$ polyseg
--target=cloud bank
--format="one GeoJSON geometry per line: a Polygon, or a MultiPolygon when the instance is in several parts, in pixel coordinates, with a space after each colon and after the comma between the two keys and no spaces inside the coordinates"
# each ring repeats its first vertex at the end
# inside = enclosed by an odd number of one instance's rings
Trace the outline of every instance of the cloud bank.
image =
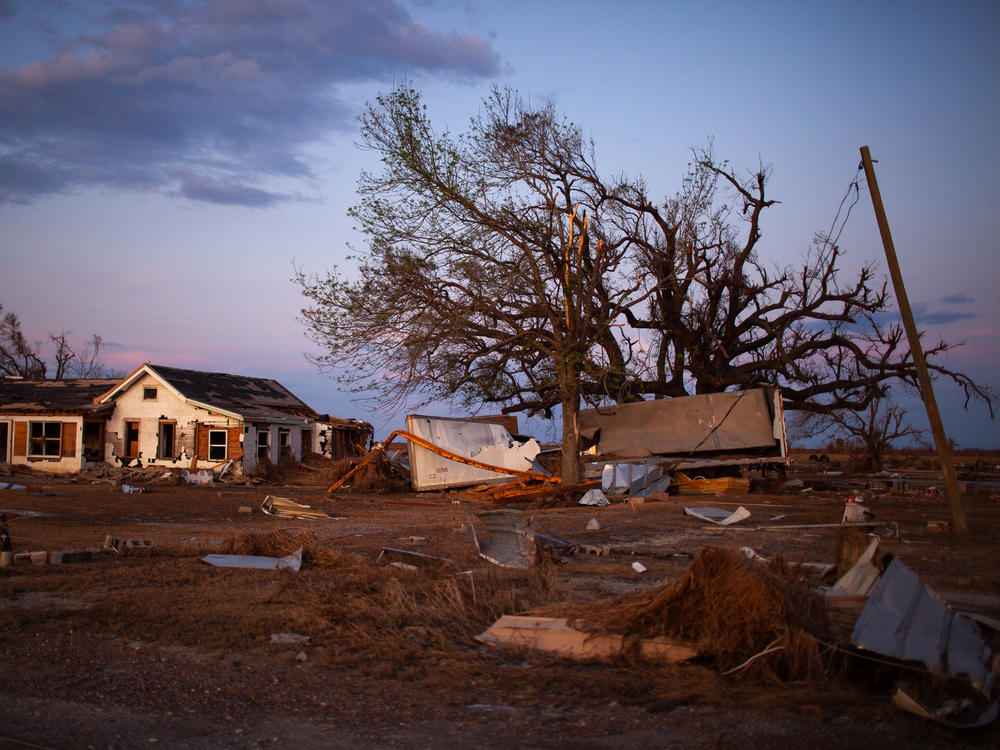
{"type": "Polygon", "coordinates": [[[18,4],[0,0],[0,31],[5,38],[22,41],[18,48],[35,49],[41,42],[50,53],[0,69],[0,202],[28,203],[45,196],[93,186],[161,191],[215,204],[266,207],[291,197],[272,186],[281,180],[308,181],[313,175],[303,149],[332,131],[349,127],[354,117],[336,97],[337,84],[371,81],[418,71],[467,79],[496,75],[500,57],[482,37],[430,29],[392,0],[227,0],[184,2],[169,0],[18,4]]]}

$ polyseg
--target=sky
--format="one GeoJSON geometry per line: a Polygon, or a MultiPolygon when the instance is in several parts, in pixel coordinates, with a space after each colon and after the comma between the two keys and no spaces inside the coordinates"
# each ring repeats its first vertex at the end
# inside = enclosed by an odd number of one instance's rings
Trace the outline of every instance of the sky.
{"type": "MultiPolygon", "coordinates": [[[[19,316],[30,339],[65,330],[80,344],[94,332],[104,337],[106,364],[129,371],[142,362],[276,378],[318,411],[372,421],[378,438],[402,425],[403,413],[376,412],[353,401],[304,357],[316,351],[297,315],[305,302],[292,280],[296,267],[308,273],[350,269],[350,248],[364,245],[347,215],[361,170],[378,170],[377,156],[357,148],[359,115],[365,102],[405,81],[421,90],[436,128],[462,131],[493,84],[512,86],[531,102],[551,102],[593,138],[600,171],[644,176],[654,197],[677,192],[693,149],[712,141],[716,154],[740,168],[771,167],[770,195],[780,201],[765,218],[761,254],[779,266],[802,260],[815,232],[828,229],[860,162],[859,147],[869,145],[910,301],[927,337],[962,344],[941,361],[985,384],[1000,388],[1000,247],[1000,147],[1000,48],[993,39],[1000,18],[996,2],[586,2],[331,0],[88,0],[0,0],[0,305],[19,316]]],[[[965,413],[960,391],[939,381],[937,393],[947,431],[961,447],[1000,447],[1000,426],[977,406],[965,413]]],[[[868,260],[886,266],[868,192],[864,192],[841,236],[845,275],[868,260]]],[[[535,421],[539,439],[554,439],[556,426],[535,421]]],[[[919,400],[907,399],[914,423],[925,424],[919,400]]]]}

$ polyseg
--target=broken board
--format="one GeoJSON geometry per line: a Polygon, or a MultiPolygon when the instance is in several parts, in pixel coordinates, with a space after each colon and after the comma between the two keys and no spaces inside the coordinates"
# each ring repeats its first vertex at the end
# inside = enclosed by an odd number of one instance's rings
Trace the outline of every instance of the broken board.
{"type": "MultiPolygon", "coordinates": [[[[481,642],[499,647],[524,648],[552,653],[579,659],[592,659],[607,660],[625,654],[625,640],[621,635],[587,633],[571,627],[566,618],[504,615],[488,629],[475,638],[481,642]]],[[[657,637],[639,641],[639,655],[646,660],[664,663],[679,663],[697,656],[697,651],[688,646],[657,637]]]]}

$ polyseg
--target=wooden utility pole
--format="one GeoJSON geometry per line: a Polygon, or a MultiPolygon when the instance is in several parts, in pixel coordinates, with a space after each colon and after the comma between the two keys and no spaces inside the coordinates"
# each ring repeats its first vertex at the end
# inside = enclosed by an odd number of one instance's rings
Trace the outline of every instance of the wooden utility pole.
{"type": "Polygon", "coordinates": [[[964,508],[960,496],[950,450],[934,395],[931,381],[901,274],[884,208],[882,202],[868,146],[862,146],[860,150],[862,161],[876,216],[898,305],[916,369],[921,393],[941,464],[952,515],[952,524],[954,532],[959,535],[966,535],[968,531],[964,508]]]}

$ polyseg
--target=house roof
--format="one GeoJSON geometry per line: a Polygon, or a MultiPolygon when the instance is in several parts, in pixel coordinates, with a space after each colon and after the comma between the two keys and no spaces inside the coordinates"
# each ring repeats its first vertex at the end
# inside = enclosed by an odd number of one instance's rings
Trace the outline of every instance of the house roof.
{"type": "Polygon", "coordinates": [[[79,415],[102,414],[113,410],[113,404],[99,404],[94,401],[119,381],[108,379],[28,380],[4,377],[0,379],[0,413],[10,414],[65,415],[79,415]]]}
{"type": "Polygon", "coordinates": [[[141,366],[98,397],[100,403],[109,403],[130,387],[145,374],[151,375],[173,391],[180,398],[188,403],[248,421],[267,421],[286,420],[291,417],[315,419],[320,415],[275,380],[223,373],[203,372],[147,363],[141,366]]]}

